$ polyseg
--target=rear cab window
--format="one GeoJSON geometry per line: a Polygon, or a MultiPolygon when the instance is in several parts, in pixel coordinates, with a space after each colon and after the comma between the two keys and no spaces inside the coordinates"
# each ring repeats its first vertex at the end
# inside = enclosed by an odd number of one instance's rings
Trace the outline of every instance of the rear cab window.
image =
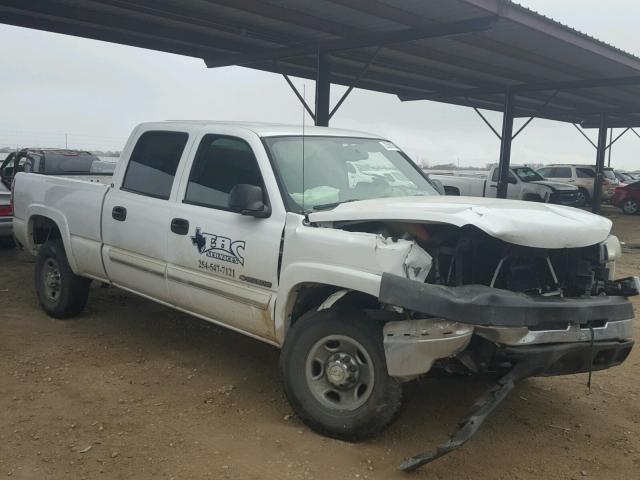
{"type": "Polygon", "coordinates": [[[140,136],[133,150],[129,160],[122,184],[121,189],[130,192],[161,199],[169,199],[175,175],[188,139],[188,133],[171,131],[147,131],[140,136]]]}

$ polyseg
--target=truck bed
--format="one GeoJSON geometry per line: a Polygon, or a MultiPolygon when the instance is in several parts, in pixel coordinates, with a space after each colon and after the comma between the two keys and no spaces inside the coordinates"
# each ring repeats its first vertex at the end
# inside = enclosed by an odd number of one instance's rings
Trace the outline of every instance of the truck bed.
{"type": "Polygon", "coordinates": [[[33,215],[42,215],[55,221],[60,229],[66,252],[70,252],[69,263],[76,273],[102,279],[106,277],[101,260],[101,212],[103,201],[111,185],[88,180],[20,172],[15,178],[14,193],[14,231],[17,241],[30,251],[34,251],[33,239],[30,233],[32,226],[26,224],[25,220],[33,215]]]}

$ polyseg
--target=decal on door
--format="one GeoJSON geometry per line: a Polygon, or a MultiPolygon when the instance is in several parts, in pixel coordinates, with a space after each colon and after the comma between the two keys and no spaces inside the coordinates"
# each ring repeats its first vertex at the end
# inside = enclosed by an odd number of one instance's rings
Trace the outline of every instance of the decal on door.
{"type": "Polygon", "coordinates": [[[245,247],[245,241],[238,240],[234,241],[227,237],[208,233],[202,232],[200,227],[196,227],[195,236],[191,236],[192,243],[197,249],[200,254],[215,259],[225,261],[230,263],[244,265],[244,259],[243,255],[245,247]]]}

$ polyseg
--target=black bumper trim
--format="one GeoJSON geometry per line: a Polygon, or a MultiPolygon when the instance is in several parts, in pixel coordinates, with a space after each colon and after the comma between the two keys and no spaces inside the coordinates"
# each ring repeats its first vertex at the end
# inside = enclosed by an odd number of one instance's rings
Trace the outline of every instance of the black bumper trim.
{"type": "Polygon", "coordinates": [[[516,364],[516,370],[518,365],[526,365],[529,370],[525,376],[553,376],[583,373],[607,369],[619,365],[625,361],[632,349],[634,344],[632,340],[624,341],[600,341],[592,343],[573,343],[529,346],[507,347],[498,352],[498,358],[505,359],[516,364]]]}
{"type": "Polygon", "coordinates": [[[534,327],[550,325],[586,324],[590,322],[613,321],[626,320],[634,317],[633,306],[626,297],[606,296],[577,298],[535,297],[525,294],[478,285],[451,287],[423,283],[388,273],[382,273],[379,300],[384,303],[462,323],[484,326],[501,326],[534,327]]]}

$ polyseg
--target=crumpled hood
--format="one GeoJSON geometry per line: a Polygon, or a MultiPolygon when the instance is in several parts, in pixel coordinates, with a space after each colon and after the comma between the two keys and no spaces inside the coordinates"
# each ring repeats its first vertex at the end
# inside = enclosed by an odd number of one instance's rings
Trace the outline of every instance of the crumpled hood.
{"type": "Polygon", "coordinates": [[[576,191],[579,189],[575,185],[571,185],[566,183],[557,182],[546,180],[541,180],[537,181],[533,181],[529,183],[547,186],[554,190],[559,191],[576,191]]]}
{"type": "Polygon", "coordinates": [[[513,244],[538,248],[578,248],[600,243],[608,237],[612,224],[608,219],[575,208],[543,203],[485,198],[449,196],[438,196],[385,198],[344,203],[332,210],[309,213],[309,220],[314,223],[348,221],[384,220],[451,224],[456,226],[473,225],[494,237],[513,244]]]}

